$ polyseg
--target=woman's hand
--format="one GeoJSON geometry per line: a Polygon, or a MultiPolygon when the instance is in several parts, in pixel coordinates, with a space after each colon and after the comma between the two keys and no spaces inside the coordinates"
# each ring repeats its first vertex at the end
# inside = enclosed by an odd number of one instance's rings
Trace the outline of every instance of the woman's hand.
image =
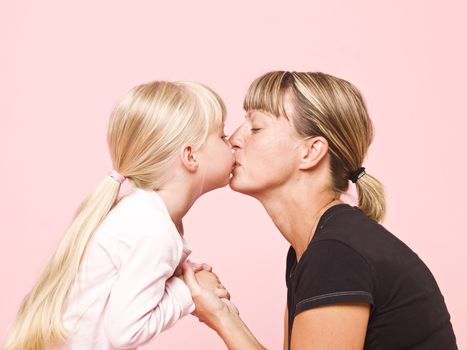
{"type": "Polygon", "coordinates": [[[215,273],[203,270],[195,272],[195,278],[200,287],[206,290],[214,293],[217,297],[221,298],[230,299],[230,294],[220,281],[218,277],[215,273]]]}
{"type": "Polygon", "coordinates": [[[185,262],[183,266],[184,272],[184,280],[191,292],[196,308],[192,315],[196,316],[202,322],[206,323],[211,328],[215,330],[221,316],[226,313],[232,313],[238,315],[238,311],[234,304],[229,299],[230,296],[214,274],[208,275],[204,272],[200,272],[196,273],[189,262],[185,262]]]}
{"type": "Polygon", "coordinates": [[[198,280],[197,276],[189,263],[184,263],[183,267],[184,271],[184,280],[191,292],[196,308],[192,314],[211,328],[216,331],[226,344],[227,349],[232,350],[266,350],[257,340],[241,319],[237,308],[229,299],[223,298],[219,298],[216,294],[216,292],[205,287],[198,280]]]}
{"type": "MultiPolygon", "coordinates": [[[[220,281],[217,275],[212,272],[212,267],[205,263],[196,263],[186,259],[185,263],[189,265],[195,274],[197,280],[201,287],[213,292],[220,298],[230,299],[230,294],[220,281]]],[[[177,268],[174,274],[177,278],[178,277],[184,281],[183,270],[183,264],[177,268]]]]}

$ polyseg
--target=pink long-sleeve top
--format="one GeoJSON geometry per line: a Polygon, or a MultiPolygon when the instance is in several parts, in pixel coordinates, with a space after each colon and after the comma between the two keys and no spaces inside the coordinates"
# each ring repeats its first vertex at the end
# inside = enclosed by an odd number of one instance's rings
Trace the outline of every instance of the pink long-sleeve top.
{"type": "Polygon", "coordinates": [[[191,252],[184,239],[177,230],[162,199],[156,192],[136,189],[132,193],[124,197],[110,212],[96,231],[90,242],[79,273],[70,294],[68,307],[64,314],[64,324],[69,333],[68,342],[59,349],[85,350],[94,349],[104,350],[111,349],[134,349],[146,343],[162,331],[172,326],[180,318],[192,312],[195,308],[189,290],[182,280],[173,276],[175,270],[191,252]]]}

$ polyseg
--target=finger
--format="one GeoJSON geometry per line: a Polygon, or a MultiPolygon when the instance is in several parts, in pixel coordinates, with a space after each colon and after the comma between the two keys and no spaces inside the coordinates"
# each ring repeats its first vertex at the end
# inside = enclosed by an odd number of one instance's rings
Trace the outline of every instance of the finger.
{"type": "Polygon", "coordinates": [[[216,296],[220,298],[230,299],[230,294],[226,289],[216,288],[215,291],[216,296]]]}
{"type": "Polygon", "coordinates": [[[190,262],[188,260],[183,263],[183,272],[185,284],[187,285],[193,295],[194,294],[199,293],[201,289],[201,287],[198,282],[195,275],[194,271],[191,266],[190,262]]]}
{"type": "Polygon", "coordinates": [[[212,272],[212,266],[208,265],[210,264],[203,263],[202,265],[203,269],[207,271],[212,272]]]}
{"type": "Polygon", "coordinates": [[[195,273],[201,271],[203,271],[204,270],[202,265],[198,264],[196,265],[191,265],[192,268],[195,273]]]}
{"type": "Polygon", "coordinates": [[[212,271],[212,267],[209,265],[205,263],[201,263],[191,262],[190,260],[190,264],[195,272],[199,272],[199,271],[203,270],[211,272],[212,271]]]}
{"type": "Polygon", "coordinates": [[[193,269],[196,269],[201,267],[202,269],[202,264],[189,260],[189,263],[193,269]]]}

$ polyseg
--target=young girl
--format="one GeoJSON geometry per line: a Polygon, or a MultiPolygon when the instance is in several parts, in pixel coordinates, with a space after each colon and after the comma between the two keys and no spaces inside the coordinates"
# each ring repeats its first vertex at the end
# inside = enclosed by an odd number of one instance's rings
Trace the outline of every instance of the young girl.
{"type": "MultiPolygon", "coordinates": [[[[21,349],[136,349],[195,309],[189,290],[179,276],[180,266],[190,252],[183,237],[182,218],[200,195],[228,184],[234,158],[224,132],[225,106],[217,94],[201,84],[186,82],[153,82],[135,87],[116,106],[111,116],[108,132],[108,144],[114,170],[102,180],[95,191],[82,203],[58,248],[36,284],[23,301],[5,346],[6,350],[21,349]],[[125,180],[133,190],[118,201],[120,187],[125,180]]],[[[197,277],[204,280],[205,286],[221,297],[229,296],[214,274],[202,270],[197,277]]]]}

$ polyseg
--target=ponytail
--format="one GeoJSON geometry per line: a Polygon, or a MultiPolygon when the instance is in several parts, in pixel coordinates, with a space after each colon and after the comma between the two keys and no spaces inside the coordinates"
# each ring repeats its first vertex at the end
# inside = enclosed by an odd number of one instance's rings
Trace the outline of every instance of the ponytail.
{"type": "Polygon", "coordinates": [[[244,101],[244,110],[261,110],[275,115],[293,119],[294,127],[298,134],[304,137],[323,136],[329,143],[330,164],[332,180],[331,187],[333,192],[340,194],[347,192],[349,185],[349,179],[356,183],[359,200],[359,207],[370,218],[378,222],[384,218],[386,207],[383,186],[377,179],[369,175],[359,176],[361,172],[361,167],[373,138],[373,124],[369,116],[363,96],[359,90],[348,81],[320,72],[294,72],[277,71],[267,73],[255,80],[250,87],[244,101]],[[285,106],[286,102],[290,104],[287,112],[285,106]],[[358,179],[353,176],[354,169],[358,169],[355,175],[358,179]]]}
{"type": "Polygon", "coordinates": [[[371,219],[377,222],[382,221],[385,215],[386,209],[386,202],[384,192],[384,188],[381,182],[374,177],[366,173],[362,176],[355,182],[357,190],[358,196],[358,205],[361,210],[371,219]]]}
{"type": "Polygon", "coordinates": [[[60,243],[57,250],[49,262],[31,291],[25,297],[18,312],[17,318],[10,332],[3,350],[41,350],[55,347],[65,341],[67,336],[62,320],[63,312],[66,308],[68,296],[80,267],[88,244],[97,228],[115,204],[117,199],[120,183],[108,175],[92,194],[85,199],[77,211],[73,220],[60,243]]]}

